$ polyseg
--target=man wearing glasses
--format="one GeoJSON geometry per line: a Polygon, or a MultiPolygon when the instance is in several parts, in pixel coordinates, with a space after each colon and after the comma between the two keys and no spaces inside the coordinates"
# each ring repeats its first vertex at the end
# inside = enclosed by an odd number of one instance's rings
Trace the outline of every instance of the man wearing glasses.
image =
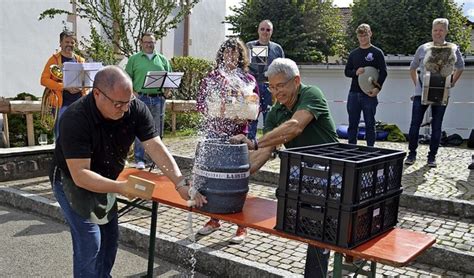
{"type": "MultiPolygon", "coordinates": [[[[259,39],[257,40],[251,41],[246,44],[250,54],[251,62],[250,67],[249,65],[250,72],[255,78],[259,86],[260,104],[260,110],[263,115],[263,121],[265,124],[265,119],[269,110],[272,105],[272,96],[268,89],[268,80],[265,73],[274,59],[279,58],[284,58],[284,52],[281,46],[274,42],[270,41],[273,31],[273,23],[269,20],[262,20],[258,27],[258,33],[259,39]],[[252,57],[252,48],[255,46],[268,46],[268,56],[265,58],[252,57]],[[266,64],[262,62],[266,60],[266,64]]],[[[250,123],[248,137],[253,140],[256,136],[258,121],[258,119],[250,123]]]]}
{"type": "MultiPolygon", "coordinates": [[[[170,63],[165,57],[165,56],[155,51],[155,46],[156,40],[154,34],[150,32],[142,34],[141,43],[142,51],[139,52],[131,56],[128,60],[125,70],[133,80],[133,88],[139,99],[145,103],[151,112],[155,121],[155,125],[161,137],[163,136],[165,109],[165,102],[164,91],[160,89],[147,89],[143,88],[146,75],[148,71],[172,71],[170,63]]],[[[140,141],[136,138],[134,150],[135,160],[135,165],[137,169],[145,169],[145,154],[144,149],[140,141]]]]}
{"type": "MultiPolygon", "coordinates": [[[[136,137],[143,142],[147,152],[160,168],[163,173],[176,185],[176,189],[183,199],[188,199],[189,184],[180,171],[175,161],[160,139],[151,114],[143,102],[136,100],[132,90],[132,82],[127,73],[117,66],[107,66],[99,71],[95,77],[92,92],[74,103],[64,113],[59,122],[60,136],[56,143],[51,178],[54,194],[70,227],[73,243],[73,277],[109,277],[114,263],[118,246],[118,230],[116,194],[130,195],[126,189],[126,181],[115,180],[124,167],[128,151],[136,137]]],[[[195,199],[197,207],[207,200],[198,193],[195,199]]]]}
{"type": "MultiPolygon", "coordinates": [[[[337,142],[337,136],[334,123],[325,97],[321,90],[314,86],[302,84],[298,67],[294,61],[284,58],[276,58],[266,72],[269,82],[269,89],[277,101],[268,113],[263,131],[264,135],[258,140],[247,139],[242,133],[231,138],[232,143],[246,143],[251,151],[249,156],[251,165],[250,172],[254,173],[264,165],[271,157],[274,150],[282,144],[287,148],[298,147],[337,142]]],[[[305,277],[326,277],[329,254],[329,250],[308,246],[307,256],[305,268],[305,277]]]]}

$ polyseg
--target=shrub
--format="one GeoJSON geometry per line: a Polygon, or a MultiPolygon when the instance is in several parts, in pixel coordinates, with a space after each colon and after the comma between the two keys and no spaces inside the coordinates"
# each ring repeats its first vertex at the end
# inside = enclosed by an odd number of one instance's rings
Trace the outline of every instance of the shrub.
{"type": "MultiPolygon", "coordinates": [[[[9,114],[9,127],[10,147],[20,147],[27,146],[27,134],[26,119],[26,115],[22,114],[9,114]]],[[[40,112],[34,112],[33,115],[34,135],[35,139],[35,143],[37,144],[39,135],[44,133],[48,135],[48,140],[52,141],[54,137],[52,130],[47,130],[41,123],[41,116],[40,112]]],[[[17,95],[13,100],[24,100],[28,97],[34,101],[38,100],[37,96],[24,92],[17,95]]]]}
{"type": "MultiPolygon", "coordinates": [[[[176,130],[178,131],[189,130],[185,133],[191,134],[195,134],[199,128],[201,124],[202,118],[201,114],[197,112],[189,112],[185,113],[177,113],[176,122],[176,130]]],[[[172,124],[171,123],[171,117],[172,113],[168,111],[165,115],[165,119],[164,128],[165,130],[169,130],[171,131],[172,124]]]]}
{"type": "Polygon", "coordinates": [[[203,59],[191,57],[187,56],[188,57],[173,57],[171,60],[171,64],[173,71],[180,72],[184,72],[184,75],[181,81],[180,87],[174,92],[173,97],[174,99],[187,100],[195,100],[197,92],[199,88],[200,81],[213,69],[214,63],[210,61],[203,59]]]}

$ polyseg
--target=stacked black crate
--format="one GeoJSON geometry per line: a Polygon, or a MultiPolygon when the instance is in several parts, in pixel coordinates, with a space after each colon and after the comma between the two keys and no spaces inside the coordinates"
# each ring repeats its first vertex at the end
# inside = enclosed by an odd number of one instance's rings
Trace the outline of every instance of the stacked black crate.
{"type": "Polygon", "coordinates": [[[353,248],[390,229],[397,224],[399,201],[402,190],[401,181],[405,153],[401,151],[338,143],[288,149],[280,153],[281,162],[279,186],[277,190],[278,208],[276,229],[303,237],[320,241],[347,248],[353,248]]]}

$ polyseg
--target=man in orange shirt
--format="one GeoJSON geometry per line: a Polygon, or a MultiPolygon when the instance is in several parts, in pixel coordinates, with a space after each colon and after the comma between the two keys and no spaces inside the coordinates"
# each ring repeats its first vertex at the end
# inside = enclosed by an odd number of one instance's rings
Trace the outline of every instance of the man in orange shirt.
{"type": "MultiPolygon", "coordinates": [[[[66,30],[60,33],[60,51],[52,55],[48,60],[43,70],[40,82],[46,89],[51,91],[50,98],[49,100],[52,106],[59,110],[55,125],[55,138],[57,139],[59,135],[57,127],[57,122],[62,114],[67,108],[71,104],[85,94],[86,90],[79,88],[64,88],[62,80],[62,76],[57,76],[53,75],[51,68],[52,65],[57,65],[61,69],[64,62],[71,62],[84,63],[86,60],[73,52],[76,42],[75,34],[66,30]]],[[[47,97],[47,94],[43,95],[47,97]]]]}

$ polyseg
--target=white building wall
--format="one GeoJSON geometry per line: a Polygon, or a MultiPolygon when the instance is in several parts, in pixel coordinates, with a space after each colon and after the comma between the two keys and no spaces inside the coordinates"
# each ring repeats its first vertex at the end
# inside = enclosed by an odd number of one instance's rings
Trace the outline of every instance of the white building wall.
{"type": "MultiPolygon", "coordinates": [[[[44,89],[40,84],[40,75],[47,60],[59,47],[59,33],[63,30],[65,21],[67,27],[72,30],[72,24],[67,22],[66,16],[50,19],[38,20],[40,13],[49,8],[54,8],[67,10],[71,10],[71,5],[69,0],[43,0],[39,1],[31,0],[1,0],[0,7],[0,96],[9,97],[13,97],[22,92],[27,92],[37,96],[41,96],[44,89]]],[[[79,21],[78,28],[78,37],[83,36],[89,36],[88,25],[83,21],[79,21]]]]}
{"type": "Polygon", "coordinates": [[[225,39],[225,25],[222,23],[226,14],[226,1],[220,0],[202,0],[193,10],[190,19],[190,42],[189,55],[191,56],[213,60],[215,59],[216,53],[220,45],[225,39]]]}

